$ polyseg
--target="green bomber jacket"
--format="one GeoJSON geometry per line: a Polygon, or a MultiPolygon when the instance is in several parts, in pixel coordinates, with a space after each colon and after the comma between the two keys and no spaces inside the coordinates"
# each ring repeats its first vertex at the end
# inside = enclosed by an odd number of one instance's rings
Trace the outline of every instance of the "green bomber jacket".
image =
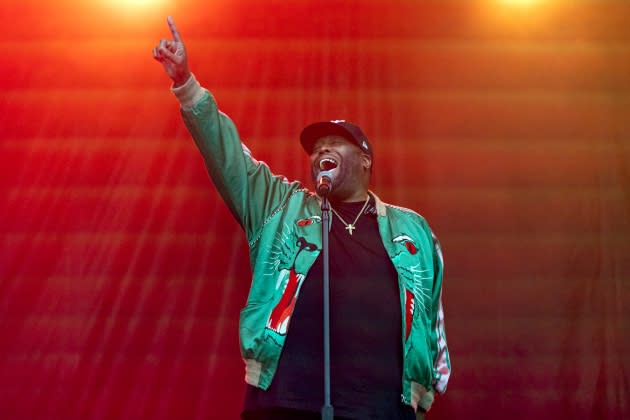
{"type": "MultiPolygon", "coordinates": [[[[181,103],[181,112],[185,123],[204,159],[207,170],[219,193],[245,232],[249,247],[252,276],[250,292],[245,307],[241,310],[239,332],[241,353],[246,365],[246,383],[266,390],[270,386],[278,365],[295,303],[299,298],[300,287],[321,250],[321,205],[319,197],[301,184],[273,174],[265,163],[256,160],[241,141],[234,123],[219,110],[213,96],[191,76],[186,84],[173,90],[181,103]]],[[[386,204],[372,193],[376,201],[377,221],[382,242],[398,274],[400,302],[403,324],[401,330],[404,356],[401,400],[418,411],[428,411],[433,401],[435,392],[444,393],[450,374],[450,361],[446,340],[441,296],[443,260],[439,244],[424,218],[411,210],[386,204]]]]}

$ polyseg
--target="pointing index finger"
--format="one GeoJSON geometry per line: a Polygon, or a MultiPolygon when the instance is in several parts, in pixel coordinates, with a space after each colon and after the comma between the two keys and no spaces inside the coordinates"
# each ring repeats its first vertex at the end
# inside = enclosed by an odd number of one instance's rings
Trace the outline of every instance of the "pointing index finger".
{"type": "Polygon", "coordinates": [[[181,42],[181,37],[173,19],[171,15],[167,17],[167,22],[171,33],[175,42],[181,42]]]}

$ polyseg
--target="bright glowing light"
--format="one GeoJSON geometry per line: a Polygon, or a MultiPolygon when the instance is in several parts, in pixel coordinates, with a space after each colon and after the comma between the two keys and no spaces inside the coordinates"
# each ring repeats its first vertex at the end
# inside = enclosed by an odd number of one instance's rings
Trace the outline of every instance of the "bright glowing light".
{"type": "Polygon", "coordinates": [[[559,1],[527,0],[485,0],[484,2],[486,7],[479,7],[479,13],[484,25],[492,30],[503,31],[507,34],[515,35],[526,38],[540,31],[544,31],[548,30],[553,18],[558,12],[558,7],[559,1]]]}
{"type": "Polygon", "coordinates": [[[155,7],[163,6],[166,2],[166,0],[108,0],[111,4],[122,8],[126,8],[130,7],[132,8],[155,7]]]}
{"type": "Polygon", "coordinates": [[[541,3],[542,0],[497,0],[500,2],[507,5],[522,6],[532,6],[541,3]]]}
{"type": "Polygon", "coordinates": [[[170,0],[101,0],[105,3],[110,7],[124,13],[128,14],[132,13],[161,10],[165,6],[167,6],[170,2],[170,0]]]}

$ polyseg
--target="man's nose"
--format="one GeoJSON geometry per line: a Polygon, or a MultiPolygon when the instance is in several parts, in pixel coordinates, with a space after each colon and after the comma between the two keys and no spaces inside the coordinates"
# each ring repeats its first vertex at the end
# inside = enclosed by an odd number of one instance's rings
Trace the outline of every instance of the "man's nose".
{"type": "Polygon", "coordinates": [[[321,145],[318,149],[318,154],[320,154],[320,155],[327,152],[330,152],[331,148],[331,146],[327,144],[323,144],[325,145],[321,145]]]}

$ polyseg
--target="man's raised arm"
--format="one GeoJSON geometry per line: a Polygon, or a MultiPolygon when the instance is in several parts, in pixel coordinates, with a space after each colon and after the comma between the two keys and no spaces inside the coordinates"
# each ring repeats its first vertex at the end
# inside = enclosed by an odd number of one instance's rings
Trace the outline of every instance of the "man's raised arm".
{"type": "Polygon", "coordinates": [[[209,174],[219,193],[247,234],[248,238],[255,236],[268,216],[286,201],[291,193],[300,187],[297,183],[288,183],[284,177],[274,175],[267,166],[253,158],[249,150],[242,144],[236,127],[227,115],[219,111],[213,96],[201,86],[189,69],[186,49],[172,17],[166,19],[173,39],[162,39],[152,52],[153,58],[161,63],[165,72],[173,82],[172,91],[180,102],[183,120],[203,156],[209,174]]]}

